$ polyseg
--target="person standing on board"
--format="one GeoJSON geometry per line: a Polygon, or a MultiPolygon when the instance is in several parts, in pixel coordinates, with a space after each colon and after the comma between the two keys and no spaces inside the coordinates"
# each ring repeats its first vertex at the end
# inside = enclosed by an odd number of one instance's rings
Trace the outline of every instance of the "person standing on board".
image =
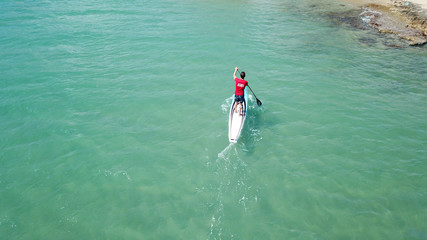
{"type": "Polygon", "coordinates": [[[244,94],[244,90],[248,83],[245,79],[244,81],[245,76],[245,72],[241,72],[240,75],[241,79],[240,79],[236,77],[236,73],[238,69],[238,67],[235,67],[235,70],[233,76],[236,83],[235,94],[235,102],[234,107],[236,114],[237,112],[237,105],[239,104],[242,110],[239,115],[243,115],[243,110],[244,94]]]}

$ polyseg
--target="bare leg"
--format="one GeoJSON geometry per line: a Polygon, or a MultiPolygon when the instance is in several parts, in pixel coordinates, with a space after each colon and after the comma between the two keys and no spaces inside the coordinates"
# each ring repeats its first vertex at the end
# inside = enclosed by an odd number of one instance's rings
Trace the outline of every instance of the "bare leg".
{"type": "Polygon", "coordinates": [[[234,105],[234,112],[237,113],[237,108],[238,102],[235,102],[234,105]]]}
{"type": "Polygon", "coordinates": [[[241,115],[244,115],[246,113],[246,109],[244,105],[243,104],[242,102],[242,110],[241,115]]]}

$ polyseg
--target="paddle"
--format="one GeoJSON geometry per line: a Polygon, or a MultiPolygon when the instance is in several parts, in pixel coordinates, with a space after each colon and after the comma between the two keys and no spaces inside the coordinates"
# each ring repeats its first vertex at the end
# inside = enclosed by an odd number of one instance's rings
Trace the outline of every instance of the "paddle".
{"type": "Polygon", "coordinates": [[[262,103],[256,96],[252,90],[249,85],[248,86],[252,93],[255,97],[257,101],[257,105],[260,106],[262,105],[262,103]]]}
{"type": "MultiPolygon", "coordinates": [[[[258,99],[253,91],[250,87],[251,86],[247,85],[252,93],[255,97],[257,101],[257,105],[260,106],[262,105],[262,102],[258,99]]],[[[241,71],[237,70],[239,73],[240,75],[240,72],[241,71]]]]}

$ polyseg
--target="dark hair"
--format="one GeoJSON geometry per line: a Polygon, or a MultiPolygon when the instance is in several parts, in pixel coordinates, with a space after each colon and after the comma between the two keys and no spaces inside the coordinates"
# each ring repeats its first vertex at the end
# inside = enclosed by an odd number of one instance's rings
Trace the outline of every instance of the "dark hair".
{"type": "Polygon", "coordinates": [[[241,72],[240,75],[243,80],[245,77],[245,72],[241,72]]]}

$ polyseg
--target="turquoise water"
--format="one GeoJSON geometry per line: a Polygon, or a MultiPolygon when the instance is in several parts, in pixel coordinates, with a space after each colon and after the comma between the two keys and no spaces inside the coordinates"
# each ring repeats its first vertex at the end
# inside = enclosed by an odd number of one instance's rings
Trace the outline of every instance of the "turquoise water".
{"type": "Polygon", "coordinates": [[[426,107],[427,47],[392,48],[385,44],[390,37],[335,24],[323,16],[331,11],[349,8],[332,1],[228,1],[163,0],[159,1],[1,1],[0,37],[0,239],[427,239],[427,140],[426,107]],[[234,89],[232,76],[235,65],[246,72],[248,81],[263,105],[258,107],[253,96],[242,138],[234,146],[228,143],[228,109],[234,89]]]}

